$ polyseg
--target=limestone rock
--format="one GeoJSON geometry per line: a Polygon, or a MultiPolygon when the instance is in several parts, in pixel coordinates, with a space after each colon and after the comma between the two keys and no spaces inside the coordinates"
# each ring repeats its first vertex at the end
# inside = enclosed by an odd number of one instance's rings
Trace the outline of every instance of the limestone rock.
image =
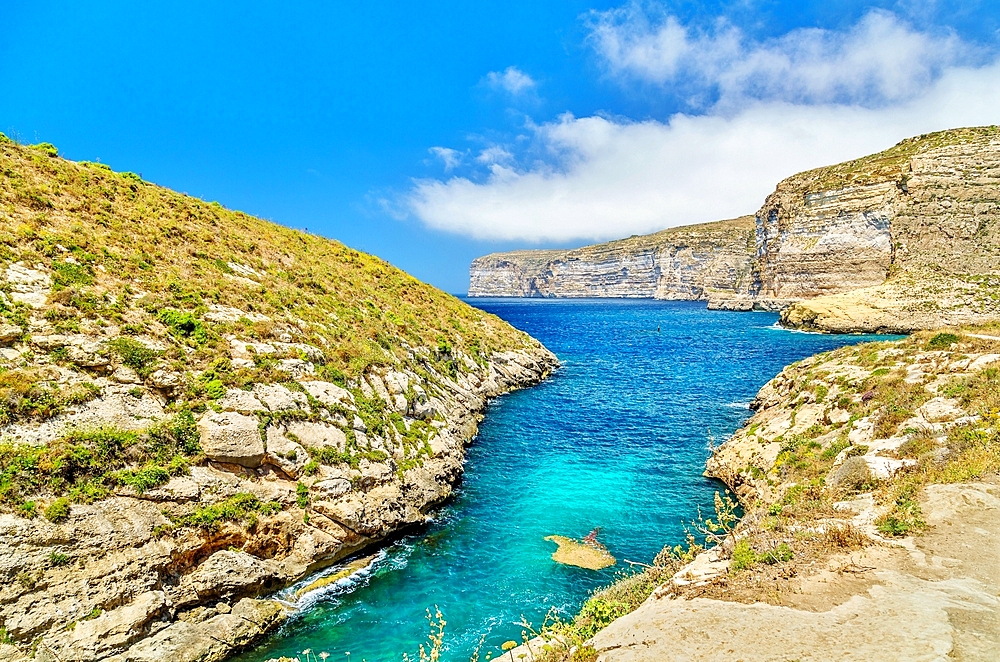
{"type": "Polygon", "coordinates": [[[308,408],[307,399],[301,392],[294,392],[279,384],[262,384],[258,383],[253,386],[253,394],[269,411],[281,411],[308,408]]]}
{"type": "Polygon", "coordinates": [[[290,421],[286,428],[288,435],[292,435],[305,447],[321,448],[326,447],[342,451],[346,450],[347,439],[344,431],[333,425],[301,421],[290,421]]]}
{"type": "Polygon", "coordinates": [[[19,339],[23,334],[21,327],[9,324],[0,323],[0,344],[9,344],[19,339]]]}
{"type": "Polygon", "coordinates": [[[247,553],[226,550],[222,550],[215,553],[184,578],[183,587],[192,589],[197,595],[200,601],[212,600],[246,594],[247,589],[253,587],[254,594],[266,591],[268,587],[276,578],[276,569],[270,564],[247,553]]]}
{"type": "Polygon", "coordinates": [[[30,268],[20,263],[14,263],[7,267],[5,277],[10,286],[10,298],[16,302],[23,303],[36,309],[42,308],[45,306],[52,282],[50,276],[43,271],[30,268]]]}
{"type": "Polygon", "coordinates": [[[333,407],[338,406],[351,406],[353,402],[353,396],[345,389],[332,383],[316,380],[312,380],[301,383],[303,387],[309,395],[325,405],[333,407]]]}
{"type": "Polygon", "coordinates": [[[264,456],[264,448],[260,435],[257,418],[230,412],[219,413],[209,410],[199,419],[197,426],[200,436],[202,450],[209,459],[219,462],[230,463],[252,468],[259,466],[264,456]]]}

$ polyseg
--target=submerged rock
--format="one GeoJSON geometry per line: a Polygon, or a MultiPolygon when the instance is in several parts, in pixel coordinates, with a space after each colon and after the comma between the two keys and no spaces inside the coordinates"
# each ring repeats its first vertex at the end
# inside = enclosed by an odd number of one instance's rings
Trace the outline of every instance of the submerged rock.
{"type": "Polygon", "coordinates": [[[558,549],[552,555],[553,560],[559,563],[580,567],[592,570],[599,570],[616,564],[616,559],[603,547],[584,543],[564,536],[552,535],[544,539],[558,544],[558,549]]]}

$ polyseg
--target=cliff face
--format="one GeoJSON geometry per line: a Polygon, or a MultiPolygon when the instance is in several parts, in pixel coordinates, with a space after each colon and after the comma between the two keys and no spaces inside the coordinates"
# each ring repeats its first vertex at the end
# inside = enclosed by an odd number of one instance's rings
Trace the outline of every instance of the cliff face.
{"type": "Polygon", "coordinates": [[[463,455],[489,397],[542,380],[556,365],[556,358],[532,338],[374,258],[320,237],[301,233],[178,194],[100,165],[60,160],[51,146],[18,146],[0,136],[0,547],[0,660],[220,660],[282,623],[289,610],[266,595],[427,517],[461,479],[463,455]]]}
{"type": "Polygon", "coordinates": [[[738,310],[761,309],[782,310],[785,324],[831,331],[907,331],[946,324],[979,323],[1000,317],[996,290],[1000,282],[1000,133],[995,126],[939,132],[905,140],[889,150],[849,162],[801,173],[782,181],[754,217],[686,227],[568,251],[521,251],[489,255],[472,263],[470,296],[619,297],[708,300],[710,308],[738,310]]]}
{"type": "Polygon", "coordinates": [[[713,292],[732,292],[748,287],[754,226],[751,216],[728,221],[674,228],[650,235],[640,236],[567,251],[519,251],[489,255],[475,260],[471,268],[470,296],[601,297],[618,297],[693,300],[707,299],[713,292]]]}
{"type": "Polygon", "coordinates": [[[785,323],[833,331],[870,330],[908,331],[945,324],[974,323],[996,318],[1000,312],[992,293],[1000,280],[1000,131],[995,127],[947,131],[909,139],[882,153],[827,168],[806,172],[781,182],[757,215],[757,278],[747,294],[759,301],[800,302],[784,313],[785,323]]]}

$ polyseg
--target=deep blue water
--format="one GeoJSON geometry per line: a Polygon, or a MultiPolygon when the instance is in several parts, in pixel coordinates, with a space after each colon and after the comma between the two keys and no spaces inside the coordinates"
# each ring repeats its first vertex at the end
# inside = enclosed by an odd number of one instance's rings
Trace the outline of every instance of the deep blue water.
{"type": "Polygon", "coordinates": [[[558,355],[563,367],[542,385],[504,396],[491,404],[477,439],[469,450],[464,483],[433,523],[386,547],[368,571],[331,588],[263,646],[237,659],[252,662],[306,650],[329,652],[332,660],[400,661],[403,651],[412,656],[427,634],[425,610],[438,605],[447,620],[445,662],[465,662],[485,634],[482,655],[521,635],[520,616],[538,624],[552,606],[571,616],[591,591],[611,581],[627,559],[646,563],[664,546],[682,542],[684,522],[711,508],[713,495],[722,485],[701,476],[711,437],[722,443],[749,415],[747,405],[759,388],[791,361],[866,338],[796,333],[775,328],[775,314],[711,312],[702,303],[613,300],[473,299],[469,302],[532,334],[558,355]],[[542,539],[552,533],[580,538],[595,528],[620,565],[597,573],[554,563],[550,557],[556,546],[542,539]]]}

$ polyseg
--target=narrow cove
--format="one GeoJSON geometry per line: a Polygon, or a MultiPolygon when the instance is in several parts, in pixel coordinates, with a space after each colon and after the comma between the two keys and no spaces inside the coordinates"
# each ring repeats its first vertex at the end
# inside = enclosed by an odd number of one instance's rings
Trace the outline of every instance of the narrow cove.
{"type": "Polygon", "coordinates": [[[722,442],[748,417],[747,405],[759,388],[789,363],[822,351],[867,339],[863,336],[833,336],[787,332],[775,327],[777,314],[712,312],[703,303],[606,300],[473,299],[469,302],[532,334],[559,356],[563,368],[541,385],[500,398],[491,405],[467,457],[464,483],[431,523],[380,550],[366,570],[307,595],[299,615],[263,645],[236,658],[242,662],[257,662],[310,649],[330,653],[330,659],[389,661],[414,652],[427,635],[426,611],[438,606],[447,621],[445,662],[465,662],[482,640],[481,657],[498,654],[503,641],[521,639],[520,617],[539,624],[552,606],[571,617],[592,590],[608,583],[629,566],[623,560],[647,562],[665,545],[682,541],[685,522],[711,509],[713,494],[721,485],[701,476],[710,441],[722,442]],[[543,539],[553,534],[581,538],[594,528],[619,564],[597,572],[553,563],[554,544],[543,539]]]}

